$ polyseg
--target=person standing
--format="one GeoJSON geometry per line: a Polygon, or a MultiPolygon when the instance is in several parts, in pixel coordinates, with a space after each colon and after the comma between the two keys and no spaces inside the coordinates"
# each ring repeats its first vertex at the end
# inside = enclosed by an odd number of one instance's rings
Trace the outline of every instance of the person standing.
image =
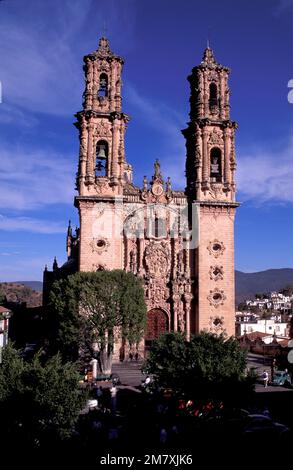
{"type": "Polygon", "coordinates": [[[263,378],[264,386],[266,389],[268,385],[269,375],[268,373],[265,369],[263,372],[262,378],[263,378]]]}
{"type": "Polygon", "coordinates": [[[116,385],[113,385],[110,390],[111,400],[111,409],[112,413],[114,413],[116,412],[117,404],[117,389],[116,385]]]}

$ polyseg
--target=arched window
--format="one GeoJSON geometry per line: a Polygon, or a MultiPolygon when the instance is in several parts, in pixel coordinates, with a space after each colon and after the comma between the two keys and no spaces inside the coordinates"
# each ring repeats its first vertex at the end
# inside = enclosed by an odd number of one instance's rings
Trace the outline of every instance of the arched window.
{"type": "Polygon", "coordinates": [[[215,110],[215,109],[218,105],[218,97],[217,86],[215,83],[211,83],[209,87],[209,107],[211,111],[215,110]]]}
{"type": "Polygon", "coordinates": [[[216,147],[215,147],[211,149],[210,154],[210,173],[211,181],[217,182],[221,182],[222,180],[222,165],[221,152],[220,148],[216,147]]]}
{"type": "Polygon", "coordinates": [[[167,235],[166,224],[166,220],[156,215],[155,215],[153,219],[152,220],[152,237],[157,238],[166,237],[167,235]]]}
{"type": "Polygon", "coordinates": [[[108,152],[108,143],[105,141],[100,141],[99,140],[96,146],[96,158],[95,175],[96,177],[105,176],[107,175],[108,152]]]}
{"type": "Polygon", "coordinates": [[[99,87],[98,93],[98,97],[107,97],[108,93],[108,76],[104,73],[103,72],[100,76],[99,87]]]}

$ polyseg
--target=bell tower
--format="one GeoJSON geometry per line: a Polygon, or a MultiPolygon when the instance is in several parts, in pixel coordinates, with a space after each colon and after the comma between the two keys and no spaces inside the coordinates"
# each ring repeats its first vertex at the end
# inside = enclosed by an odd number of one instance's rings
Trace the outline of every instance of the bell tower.
{"type": "Polygon", "coordinates": [[[202,62],[192,69],[192,73],[188,78],[191,87],[190,104],[190,121],[187,128],[182,131],[186,141],[186,194],[190,203],[198,205],[199,223],[199,243],[193,258],[195,282],[197,286],[195,312],[196,310],[196,330],[206,330],[216,332],[225,332],[230,336],[235,334],[235,296],[234,261],[234,224],[235,210],[239,204],[235,202],[235,193],[236,189],[234,175],[236,166],[234,134],[238,124],[230,120],[230,93],[228,85],[229,69],[217,63],[211,48],[207,47],[204,52],[202,62]]]}
{"type": "Polygon", "coordinates": [[[98,50],[84,57],[85,86],[83,106],[83,111],[76,113],[77,121],[76,126],[79,130],[80,138],[79,166],[77,176],[77,188],[80,196],[93,196],[101,193],[110,196],[122,194],[124,181],[125,158],[124,139],[128,116],[122,112],[121,83],[122,66],[124,62],[122,58],[114,54],[110,49],[108,39],[102,37],[99,42],[98,50]]]}
{"type": "Polygon", "coordinates": [[[114,269],[122,267],[122,249],[120,231],[120,227],[114,226],[118,219],[115,215],[123,195],[123,190],[128,181],[132,179],[132,167],[125,161],[125,148],[124,143],[126,127],[129,119],[127,115],[122,112],[121,79],[123,59],[112,52],[107,38],[101,37],[97,50],[84,57],[85,87],[83,98],[83,109],[76,114],[77,121],[75,125],[79,131],[80,146],[79,151],[79,162],[76,180],[76,186],[79,194],[75,199],[75,204],[79,211],[80,224],[79,271],[93,271],[101,269],[114,269]]]}

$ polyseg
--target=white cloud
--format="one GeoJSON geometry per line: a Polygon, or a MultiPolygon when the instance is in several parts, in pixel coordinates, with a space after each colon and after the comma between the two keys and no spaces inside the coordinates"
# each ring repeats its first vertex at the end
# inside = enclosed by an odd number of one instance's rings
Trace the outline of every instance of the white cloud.
{"type": "Polygon", "coordinates": [[[5,103],[1,103],[0,108],[0,123],[5,124],[11,124],[16,127],[30,128],[34,126],[38,123],[37,119],[30,114],[26,113],[16,106],[5,103]]]}
{"type": "Polygon", "coordinates": [[[156,101],[152,101],[151,99],[141,95],[136,88],[128,83],[125,88],[126,99],[140,111],[146,125],[174,138],[178,132],[180,137],[180,126],[184,125],[184,117],[174,109],[164,103],[156,101]]]}
{"type": "Polygon", "coordinates": [[[17,0],[1,2],[0,35],[0,80],[2,84],[3,102],[34,112],[48,113],[55,115],[65,115],[74,113],[81,105],[81,98],[83,90],[82,56],[97,48],[103,25],[106,19],[120,42],[130,43],[133,28],[135,11],[135,3],[130,0],[119,2],[115,0],[108,0],[104,2],[97,0],[56,0],[44,1],[28,0],[24,1],[17,0]]]}
{"type": "MultiPolygon", "coordinates": [[[[0,230],[16,232],[17,231],[26,231],[38,233],[43,234],[50,234],[65,233],[65,224],[55,221],[48,221],[36,218],[26,217],[8,217],[0,214],[0,230]]],[[[3,257],[7,253],[2,254],[3,257]]]]}
{"type": "Polygon", "coordinates": [[[293,6],[293,0],[277,0],[274,12],[275,15],[279,15],[287,11],[287,10],[293,6]]]}
{"type": "Polygon", "coordinates": [[[7,264],[1,263],[0,268],[0,282],[9,282],[19,280],[25,281],[36,280],[42,280],[42,272],[46,264],[51,267],[52,263],[52,259],[48,256],[33,257],[26,259],[20,256],[16,263],[11,263],[10,260],[11,259],[7,260],[7,264]]]}
{"type": "Polygon", "coordinates": [[[6,258],[6,256],[10,257],[13,256],[18,255],[21,253],[19,252],[0,252],[0,256],[5,256],[6,258]]]}
{"type": "Polygon", "coordinates": [[[141,95],[136,88],[129,84],[126,85],[126,98],[134,107],[138,109],[144,120],[143,124],[154,129],[161,134],[164,140],[164,148],[159,155],[155,153],[154,158],[159,158],[162,166],[162,171],[164,176],[170,176],[173,187],[183,189],[185,185],[184,169],[185,165],[185,140],[181,134],[181,130],[185,124],[185,117],[169,106],[161,102],[151,100],[151,99],[141,95]]]}
{"type": "Polygon", "coordinates": [[[81,8],[80,1],[75,0],[58,2],[53,0],[49,6],[47,2],[12,2],[2,6],[0,30],[0,79],[2,83],[3,102],[8,102],[32,111],[44,112],[63,115],[75,107],[80,101],[82,81],[81,76],[81,65],[76,58],[74,35],[82,25],[87,15],[92,0],[84,0],[81,8]],[[48,14],[52,20],[48,22],[48,14]]]}
{"type": "Polygon", "coordinates": [[[243,198],[249,200],[253,200],[258,203],[263,203],[267,202],[274,203],[293,203],[293,138],[284,149],[280,151],[274,151],[263,148],[255,148],[250,151],[238,152],[242,156],[238,159],[237,176],[238,190],[243,198]]]}
{"type": "Polygon", "coordinates": [[[21,210],[36,209],[50,204],[63,203],[72,203],[74,192],[74,171],[76,167],[76,163],[70,155],[65,156],[51,151],[39,150],[32,150],[19,146],[1,147],[0,172],[0,208],[21,210]]]}
{"type": "MultiPolygon", "coordinates": [[[[238,151],[238,165],[236,175],[240,199],[253,200],[259,204],[268,202],[273,203],[293,202],[293,138],[284,149],[278,152],[259,147],[250,150],[244,149],[238,151]]],[[[127,84],[127,98],[142,114],[145,118],[145,125],[156,129],[166,138],[162,154],[158,156],[162,164],[163,176],[170,176],[174,187],[184,189],[186,184],[184,172],[186,151],[184,139],[180,132],[184,125],[184,117],[163,103],[154,102],[148,98],[141,96],[133,86],[127,84]]]]}

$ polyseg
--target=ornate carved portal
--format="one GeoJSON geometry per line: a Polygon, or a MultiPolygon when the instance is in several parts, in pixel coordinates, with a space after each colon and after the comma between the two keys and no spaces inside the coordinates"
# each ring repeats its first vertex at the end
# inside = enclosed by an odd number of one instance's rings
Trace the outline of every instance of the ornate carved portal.
{"type": "Polygon", "coordinates": [[[163,310],[156,308],[149,311],[147,315],[147,326],[145,338],[145,343],[146,347],[150,347],[151,343],[162,334],[169,330],[169,323],[167,314],[163,310]]]}

